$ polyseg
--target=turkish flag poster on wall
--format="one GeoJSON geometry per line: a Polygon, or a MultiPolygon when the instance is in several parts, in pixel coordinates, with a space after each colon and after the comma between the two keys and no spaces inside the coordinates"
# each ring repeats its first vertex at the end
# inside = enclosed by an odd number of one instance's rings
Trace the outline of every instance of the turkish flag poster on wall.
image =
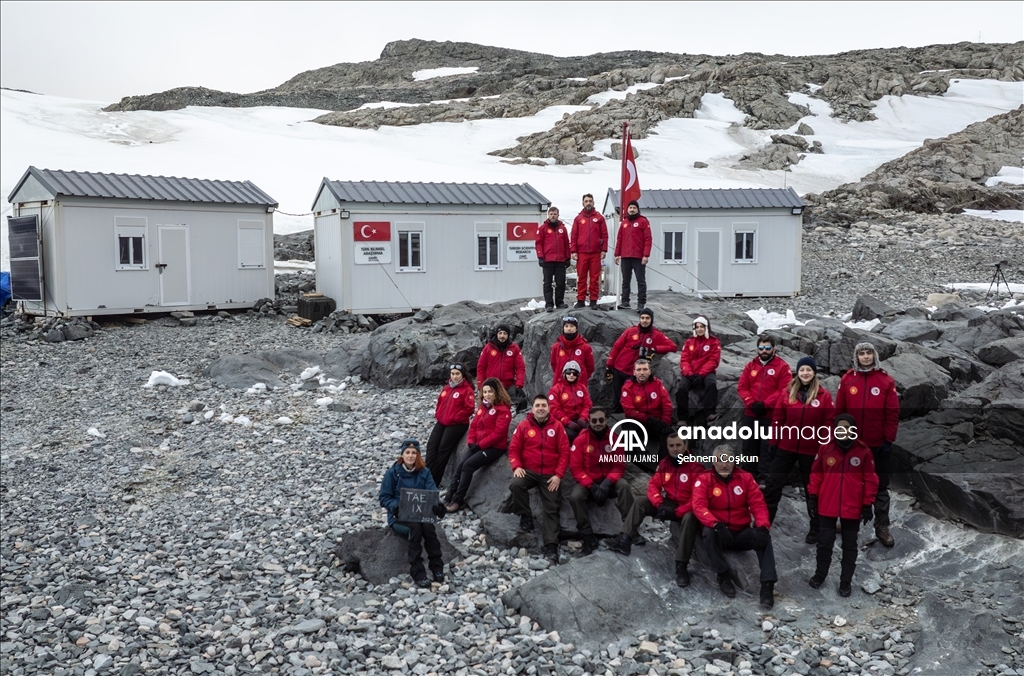
{"type": "Polygon", "coordinates": [[[535,222],[508,222],[506,225],[506,241],[535,241],[539,224],[535,222]]]}
{"type": "Polygon", "coordinates": [[[365,241],[391,241],[391,226],[390,222],[353,222],[354,233],[354,241],[358,242],[365,241]]]}

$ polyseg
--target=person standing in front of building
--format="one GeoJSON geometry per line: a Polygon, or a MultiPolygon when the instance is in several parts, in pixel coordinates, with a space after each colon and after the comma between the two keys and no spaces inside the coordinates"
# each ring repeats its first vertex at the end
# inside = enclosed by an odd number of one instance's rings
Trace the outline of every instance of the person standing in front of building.
{"type": "Polygon", "coordinates": [[[436,486],[440,487],[448,463],[462,438],[466,434],[475,406],[475,390],[462,364],[451,364],[450,369],[450,378],[439,393],[435,409],[436,422],[428,439],[426,453],[426,466],[430,471],[436,486]]]}
{"type": "Polygon", "coordinates": [[[759,480],[767,475],[771,462],[768,437],[770,433],[770,424],[773,411],[786,386],[791,382],[792,373],[788,364],[776,354],[776,340],[771,334],[763,333],[757,337],[757,356],[744,367],[739,380],[737,390],[744,407],[742,425],[757,433],[742,442],[742,454],[748,457],[758,457],[758,462],[749,462],[745,469],[753,473],[759,480]]]}
{"type": "Polygon", "coordinates": [[[618,307],[630,309],[630,296],[632,276],[636,274],[638,307],[643,309],[647,298],[646,269],[653,243],[650,223],[647,218],[640,214],[639,203],[635,200],[629,203],[625,214],[621,220],[614,251],[616,265],[621,265],[622,279],[621,301],[618,307]]]}
{"type": "Polygon", "coordinates": [[[889,493],[891,450],[898,431],[900,407],[895,381],[881,368],[876,348],[869,342],[864,341],[855,346],[854,367],[842,376],[836,400],[836,414],[852,414],[859,438],[873,450],[875,468],[879,482],[874,508],[875,532],[877,539],[886,547],[894,547],[894,539],[890,531],[890,498],[889,493]]]}
{"type": "Polygon", "coordinates": [[[570,361],[576,361],[580,370],[580,381],[586,384],[593,373],[595,368],[593,350],[590,344],[579,332],[579,323],[577,318],[573,316],[565,316],[563,320],[562,334],[551,347],[550,360],[553,382],[557,382],[566,363],[570,361]]]}
{"type": "Polygon", "coordinates": [[[651,358],[656,354],[664,354],[674,352],[679,349],[676,343],[654,326],[654,311],[646,307],[640,311],[638,325],[627,328],[614,343],[606,362],[606,380],[611,381],[613,390],[612,413],[622,413],[621,399],[622,385],[633,377],[636,359],[651,358]]]}
{"type": "Polygon", "coordinates": [[[583,196],[583,208],[573,222],[570,246],[572,260],[576,262],[577,282],[577,300],[575,308],[579,309],[584,308],[589,291],[590,307],[595,309],[600,296],[600,280],[602,263],[607,253],[609,236],[605,219],[596,209],[593,195],[588,193],[583,196]]]}
{"type": "Polygon", "coordinates": [[[566,226],[559,218],[559,210],[555,207],[549,207],[547,220],[538,228],[535,245],[539,264],[543,270],[543,290],[546,312],[553,312],[555,308],[563,309],[569,306],[564,302],[566,279],[566,271],[571,259],[570,244],[566,226]],[[552,293],[552,284],[554,284],[554,293],[552,293]]]}

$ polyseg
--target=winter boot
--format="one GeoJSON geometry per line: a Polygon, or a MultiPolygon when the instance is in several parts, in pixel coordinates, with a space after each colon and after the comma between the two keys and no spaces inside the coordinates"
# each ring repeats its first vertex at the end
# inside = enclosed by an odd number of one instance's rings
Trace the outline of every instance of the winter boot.
{"type": "Polygon", "coordinates": [[[842,582],[841,580],[838,590],[840,597],[851,597],[852,591],[851,582],[842,582]]]}
{"type": "Polygon", "coordinates": [[[691,578],[687,568],[688,568],[688,562],[682,561],[676,561],[676,582],[679,587],[684,588],[690,586],[691,582],[691,578]]]}
{"type": "Polygon", "coordinates": [[[582,555],[587,556],[591,554],[599,548],[599,540],[594,535],[586,535],[583,539],[582,555]]]}
{"type": "Polygon", "coordinates": [[[876,525],[875,532],[876,537],[886,548],[892,548],[895,544],[894,539],[890,532],[888,525],[876,525]]]}
{"type": "Polygon", "coordinates": [[[521,515],[520,518],[519,530],[525,532],[532,532],[534,529],[534,521],[532,515],[526,514],[528,515],[521,515]]]}
{"type": "Polygon", "coordinates": [[[621,533],[608,542],[608,548],[612,550],[627,556],[630,555],[632,544],[629,534],[621,533]]]}
{"type": "Polygon", "coordinates": [[[551,565],[558,565],[559,561],[559,554],[558,545],[554,543],[544,545],[544,557],[548,560],[551,565]]]}
{"type": "Polygon", "coordinates": [[[731,576],[728,572],[723,574],[718,574],[717,579],[720,590],[729,598],[735,598],[736,594],[736,589],[731,576]]]}
{"type": "Polygon", "coordinates": [[[760,605],[766,609],[771,609],[774,605],[774,582],[764,582],[761,584],[760,595],[760,605]]]}
{"type": "Polygon", "coordinates": [[[583,300],[579,300],[574,304],[574,309],[584,309],[586,306],[586,302],[583,300]]]}
{"type": "Polygon", "coordinates": [[[815,589],[819,589],[823,584],[826,576],[816,572],[809,580],[808,582],[811,587],[815,589]]]}

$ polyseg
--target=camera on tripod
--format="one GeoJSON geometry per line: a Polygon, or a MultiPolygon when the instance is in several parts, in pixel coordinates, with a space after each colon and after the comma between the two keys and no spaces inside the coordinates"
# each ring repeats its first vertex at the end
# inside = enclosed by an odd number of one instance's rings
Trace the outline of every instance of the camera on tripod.
{"type": "Polygon", "coordinates": [[[1012,291],[1008,282],[1002,270],[1003,266],[1008,266],[1009,262],[1005,259],[988,264],[988,267],[994,267],[994,273],[987,292],[986,297],[990,296],[994,285],[997,296],[999,292],[1000,284],[1005,285],[1008,293],[1012,295],[1012,291]]]}

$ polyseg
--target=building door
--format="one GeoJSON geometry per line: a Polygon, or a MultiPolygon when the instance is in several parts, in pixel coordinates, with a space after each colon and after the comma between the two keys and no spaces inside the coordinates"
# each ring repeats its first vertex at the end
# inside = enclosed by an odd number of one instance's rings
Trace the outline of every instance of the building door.
{"type": "Polygon", "coordinates": [[[720,284],[720,257],[721,231],[697,230],[697,275],[698,279],[697,286],[697,291],[718,291],[720,284]]]}
{"type": "Polygon", "coordinates": [[[159,259],[156,265],[160,278],[161,298],[161,306],[189,305],[190,301],[190,269],[188,235],[188,227],[184,225],[166,226],[162,225],[158,227],[159,237],[159,259]]]}

